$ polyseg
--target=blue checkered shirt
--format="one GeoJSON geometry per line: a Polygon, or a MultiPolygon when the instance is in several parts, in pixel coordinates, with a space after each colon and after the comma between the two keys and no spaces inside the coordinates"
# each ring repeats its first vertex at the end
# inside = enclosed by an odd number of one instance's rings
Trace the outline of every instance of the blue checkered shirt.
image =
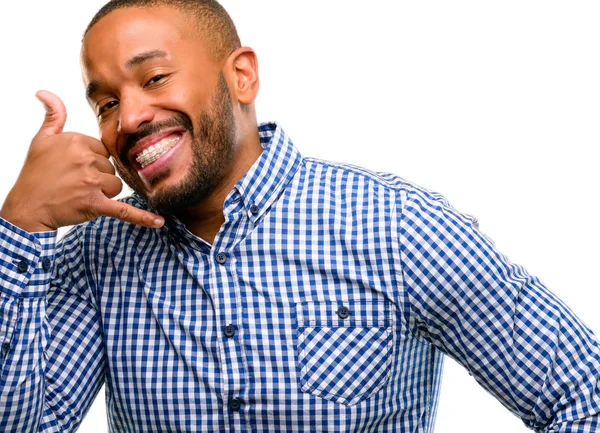
{"type": "MultiPolygon", "coordinates": [[[[457,359],[479,383],[534,430],[546,432],[598,432],[600,350],[594,335],[541,282],[495,250],[493,243],[479,231],[475,220],[454,210],[444,198],[389,174],[375,173],[362,168],[302,157],[277,123],[258,127],[264,152],[226,198],[223,209],[225,221],[211,246],[188,231],[179,221],[170,218],[163,229],[148,229],[105,217],[73,228],[57,246],[54,233],[29,234],[1,220],[0,259],[0,432],[73,432],[105,382],[110,432],[433,432],[443,353],[457,359]]],[[[134,196],[126,201],[143,208],[142,200],[134,196]]]]}

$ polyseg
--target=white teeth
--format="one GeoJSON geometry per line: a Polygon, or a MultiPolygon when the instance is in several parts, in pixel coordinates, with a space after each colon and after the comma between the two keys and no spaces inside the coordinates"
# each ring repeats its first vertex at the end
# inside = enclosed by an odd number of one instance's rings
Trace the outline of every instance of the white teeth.
{"type": "Polygon", "coordinates": [[[139,154],[135,158],[136,160],[141,166],[143,168],[151,164],[160,158],[171,149],[175,146],[175,145],[182,137],[178,135],[178,136],[168,139],[164,139],[159,142],[152,145],[145,149],[139,154]]]}

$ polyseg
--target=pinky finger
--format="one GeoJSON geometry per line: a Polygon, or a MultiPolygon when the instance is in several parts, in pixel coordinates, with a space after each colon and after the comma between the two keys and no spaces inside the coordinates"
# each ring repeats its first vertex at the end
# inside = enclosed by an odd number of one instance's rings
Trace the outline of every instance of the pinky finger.
{"type": "Polygon", "coordinates": [[[105,198],[103,198],[97,205],[97,210],[100,215],[102,215],[116,218],[123,221],[142,226],[152,228],[161,228],[164,224],[164,218],[158,215],[143,210],[122,202],[105,198]]]}

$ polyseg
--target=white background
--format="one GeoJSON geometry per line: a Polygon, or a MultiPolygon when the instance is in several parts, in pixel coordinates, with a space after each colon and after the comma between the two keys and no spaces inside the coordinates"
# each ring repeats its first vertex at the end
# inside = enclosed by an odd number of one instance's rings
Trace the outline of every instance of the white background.
{"type": "MultiPolygon", "coordinates": [[[[598,192],[599,183],[598,152],[600,113],[600,6],[597,1],[390,1],[306,1],[229,0],[222,2],[235,19],[244,44],[257,50],[261,75],[261,91],[257,103],[259,120],[279,120],[303,154],[353,163],[393,173],[445,194],[459,210],[478,216],[482,228],[513,261],[523,264],[571,306],[588,325],[600,333],[598,264],[600,239],[598,192]]],[[[7,1],[0,13],[1,150],[0,167],[0,198],[5,196],[15,179],[31,139],[41,123],[44,111],[33,94],[42,87],[58,94],[66,102],[69,118],[66,129],[97,136],[96,121],[84,98],[78,59],[81,33],[103,0],[7,1]]],[[[485,392],[453,361],[447,360],[436,432],[527,432],[522,423],[485,392]]],[[[102,392],[79,430],[84,433],[107,432],[102,392]]]]}

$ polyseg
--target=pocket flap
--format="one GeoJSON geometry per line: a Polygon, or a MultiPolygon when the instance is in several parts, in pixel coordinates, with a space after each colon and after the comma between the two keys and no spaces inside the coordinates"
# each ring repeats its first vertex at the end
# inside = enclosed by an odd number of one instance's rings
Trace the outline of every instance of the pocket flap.
{"type": "Polygon", "coordinates": [[[296,306],[296,316],[298,327],[389,327],[391,323],[389,302],[380,300],[348,300],[344,301],[323,301],[298,303],[296,306]]]}

